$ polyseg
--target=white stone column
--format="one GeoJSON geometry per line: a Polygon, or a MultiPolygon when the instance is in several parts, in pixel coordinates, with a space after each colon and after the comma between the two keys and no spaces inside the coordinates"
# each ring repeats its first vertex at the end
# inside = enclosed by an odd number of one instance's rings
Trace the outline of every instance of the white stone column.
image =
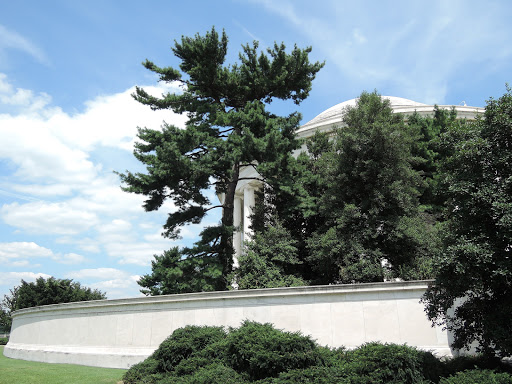
{"type": "Polygon", "coordinates": [[[235,194],[234,202],[233,223],[235,230],[233,234],[233,246],[234,250],[233,267],[236,268],[238,267],[238,259],[241,254],[242,250],[242,230],[243,232],[242,223],[242,197],[235,194]]]}
{"type": "Polygon", "coordinates": [[[243,218],[243,231],[244,235],[243,240],[246,241],[250,241],[252,237],[253,233],[252,229],[250,227],[252,223],[251,218],[255,204],[255,191],[254,187],[248,184],[244,187],[243,218]]]}

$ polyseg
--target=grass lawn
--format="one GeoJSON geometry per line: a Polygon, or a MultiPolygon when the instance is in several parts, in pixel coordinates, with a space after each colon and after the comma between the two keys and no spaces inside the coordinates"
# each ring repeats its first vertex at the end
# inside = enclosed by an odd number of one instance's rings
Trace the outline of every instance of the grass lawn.
{"type": "Polygon", "coordinates": [[[101,368],[67,364],[53,364],[11,359],[8,358],[3,355],[4,346],[0,346],[0,384],[89,384],[104,383],[115,384],[121,381],[122,376],[126,370],[119,369],[101,368]]]}

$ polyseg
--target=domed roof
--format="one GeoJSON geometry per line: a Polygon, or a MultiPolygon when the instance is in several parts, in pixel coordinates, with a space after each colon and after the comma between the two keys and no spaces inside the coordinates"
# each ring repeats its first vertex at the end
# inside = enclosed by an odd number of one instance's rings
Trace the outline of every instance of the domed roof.
{"type": "MultiPolygon", "coordinates": [[[[338,104],[324,111],[298,129],[297,135],[304,138],[313,135],[316,130],[325,131],[329,131],[342,122],[345,108],[355,106],[358,98],[355,98],[338,104]]],[[[389,100],[391,107],[395,113],[401,113],[405,115],[410,115],[416,112],[424,116],[432,115],[434,109],[434,105],[425,104],[399,97],[389,96],[382,96],[382,98],[389,100]]],[[[464,102],[464,105],[437,105],[442,109],[448,109],[455,108],[458,118],[472,120],[478,115],[484,114],[485,108],[467,106],[464,102]]]]}
{"type": "MultiPolygon", "coordinates": [[[[321,123],[326,123],[330,120],[337,120],[341,121],[342,116],[345,108],[351,106],[349,107],[354,107],[358,99],[356,98],[340,103],[328,109],[321,113],[311,120],[302,126],[305,127],[315,125],[315,126],[321,123]]],[[[389,96],[382,96],[382,98],[390,100],[391,106],[394,110],[401,109],[404,107],[408,108],[420,107],[428,105],[421,103],[415,101],[399,97],[389,96]]]]}

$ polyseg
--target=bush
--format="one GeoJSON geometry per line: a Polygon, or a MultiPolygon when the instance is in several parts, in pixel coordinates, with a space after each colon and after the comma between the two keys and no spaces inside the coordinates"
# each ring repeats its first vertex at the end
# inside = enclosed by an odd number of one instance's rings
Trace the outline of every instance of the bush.
{"type": "Polygon", "coordinates": [[[338,367],[324,367],[314,366],[306,369],[297,369],[283,372],[276,378],[270,378],[257,383],[260,384],[294,384],[298,383],[309,384],[330,384],[334,383],[339,384],[351,384],[351,381],[346,376],[345,372],[338,367]]]}
{"type": "Polygon", "coordinates": [[[439,384],[512,384],[512,375],[505,373],[497,373],[490,370],[485,370],[475,369],[456,373],[456,374],[447,378],[442,378],[439,384]]]}
{"type": "Polygon", "coordinates": [[[346,352],[345,362],[342,365],[351,383],[355,384],[372,383],[390,383],[403,384],[426,383],[430,381],[437,382],[442,372],[442,363],[434,357],[431,353],[417,350],[415,348],[404,345],[372,343],[367,343],[354,350],[346,352]]]}
{"type": "Polygon", "coordinates": [[[150,377],[158,372],[158,361],[150,357],[143,361],[134,365],[124,374],[123,379],[124,384],[152,384],[156,382],[156,378],[150,377]]]}
{"type": "Polygon", "coordinates": [[[269,377],[276,377],[279,373],[293,369],[307,368],[322,362],[321,354],[316,343],[309,337],[304,336],[299,333],[286,332],[275,329],[270,323],[262,324],[246,320],[238,329],[231,329],[226,341],[227,353],[226,357],[228,362],[236,371],[247,373],[252,381],[269,377]]]}
{"type": "Polygon", "coordinates": [[[429,352],[421,351],[405,345],[368,343],[348,352],[345,348],[333,349],[318,346],[311,338],[295,333],[276,330],[272,325],[246,321],[238,328],[230,329],[228,333],[222,327],[189,326],[174,331],[149,358],[128,370],[123,378],[125,384],[259,384],[286,384],[299,383],[328,384],[332,383],[349,384],[392,383],[399,384],[414,384],[439,383],[442,376],[441,384],[484,383],[509,383],[510,375],[500,373],[511,372],[512,368],[496,358],[480,356],[455,358],[442,362],[429,352]],[[477,381],[490,374],[493,381],[477,381]],[[476,367],[480,370],[466,371],[476,367]],[[465,373],[455,375],[459,370],[465,373]]]}
{"type": "Polygon", "coordinates": [[[220,363],[214,363],[198,369],[195,373],[183,376],[169,376],[157,382],[157,384],[244,384],[248,383],[244,377],[230,367],[228,367],[220,363]]]}
{"type": "MultiPolygon", "coordinates": [[[[210,360],[201,359],[200,355],[204,355],[206,350],[214,353],[218,353],[214,350],[209,350],[205,348],[209,345],[226,339],[226,332],[222,327],[206,326],[186,326],[186,327],[175,330],[172,335],[162,342],[157,350],[153,353],[152,358],[158,361],[158,372],[169,372],[174,371],[179,364],[183,362],[182,366],[187,364],[186,360],[192,357],[196,357],[196,363],[201,360],[207,364],[212,362],[210,358],[215,358],[215,356],[207,356],[210,360]]],[[[195,363],[194,368],[199,366],[195,363]]]]}
{"type": "Polygon", "coordinates": [[[6,345],[8,343],[9,339],[5,337],[0,337],[0,345],[6,345]]]}
{"type": "Polygon", "coordinates": [[[226,333],[222,327],[194,326],[188,326],[176,330],[167,339],[162,342],[158,348],[149,358],[142,362],[133,366],[127,371],[123,377],[125,384],[149,384],[158,383],[167,376],[172,376],[176,381],[178,376],[191,374],[200,368],[213,362],[223,355],[221,346],[209,348],[212,344],[218,344],[226,339],[226,333]]]}
{"type": "Polygon", "coordinates": [[[475,356],[462,356],[444,361],[446,376],[454,375],[455,373],[468,370],[472,370],[477,368],[481,370],[491,370],[499,372],[507,372],[512,373],[512,367],[504,363],[498,358],[494,356],[479,355],[475,356]]]}

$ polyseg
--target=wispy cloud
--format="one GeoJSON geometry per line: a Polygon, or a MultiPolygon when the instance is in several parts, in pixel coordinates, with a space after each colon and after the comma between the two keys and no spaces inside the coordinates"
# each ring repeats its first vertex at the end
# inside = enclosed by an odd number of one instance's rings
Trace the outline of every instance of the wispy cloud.
{"type": "Polygon", "coordinates": [[[12,49],[19,50],[28,54],[34,58],[42,64],[46,65],[50,65],[50,62],[47,56],[42,49],[37,46],[17,32],[8,29],[4,26],[0,24],[0,51],[7,49],[12,49]]]}
{"type": "Polygon", "coordinates": [[[339,82],[347,88],[352,86],[364,89],[392,90],[397,95],[428,103],[444,103],[451,80],[459,74],[469,73],[477,67],[492,70],[486,63],[508,62],[512,56],[512,50],[509,43],[510,36],[505,33],[507,20],[504,16],[507,12],[500,8],[508,5],[483,3],[469,7],[463,1],[432,1],[427,8],[422,3],[399,1],[391,3],[324,1],[321,13],[303,1],[289,1],[253,0],[282,19],[311,41],[314,49],[326,57],[328,66],[337,68],[339,82]]]}

